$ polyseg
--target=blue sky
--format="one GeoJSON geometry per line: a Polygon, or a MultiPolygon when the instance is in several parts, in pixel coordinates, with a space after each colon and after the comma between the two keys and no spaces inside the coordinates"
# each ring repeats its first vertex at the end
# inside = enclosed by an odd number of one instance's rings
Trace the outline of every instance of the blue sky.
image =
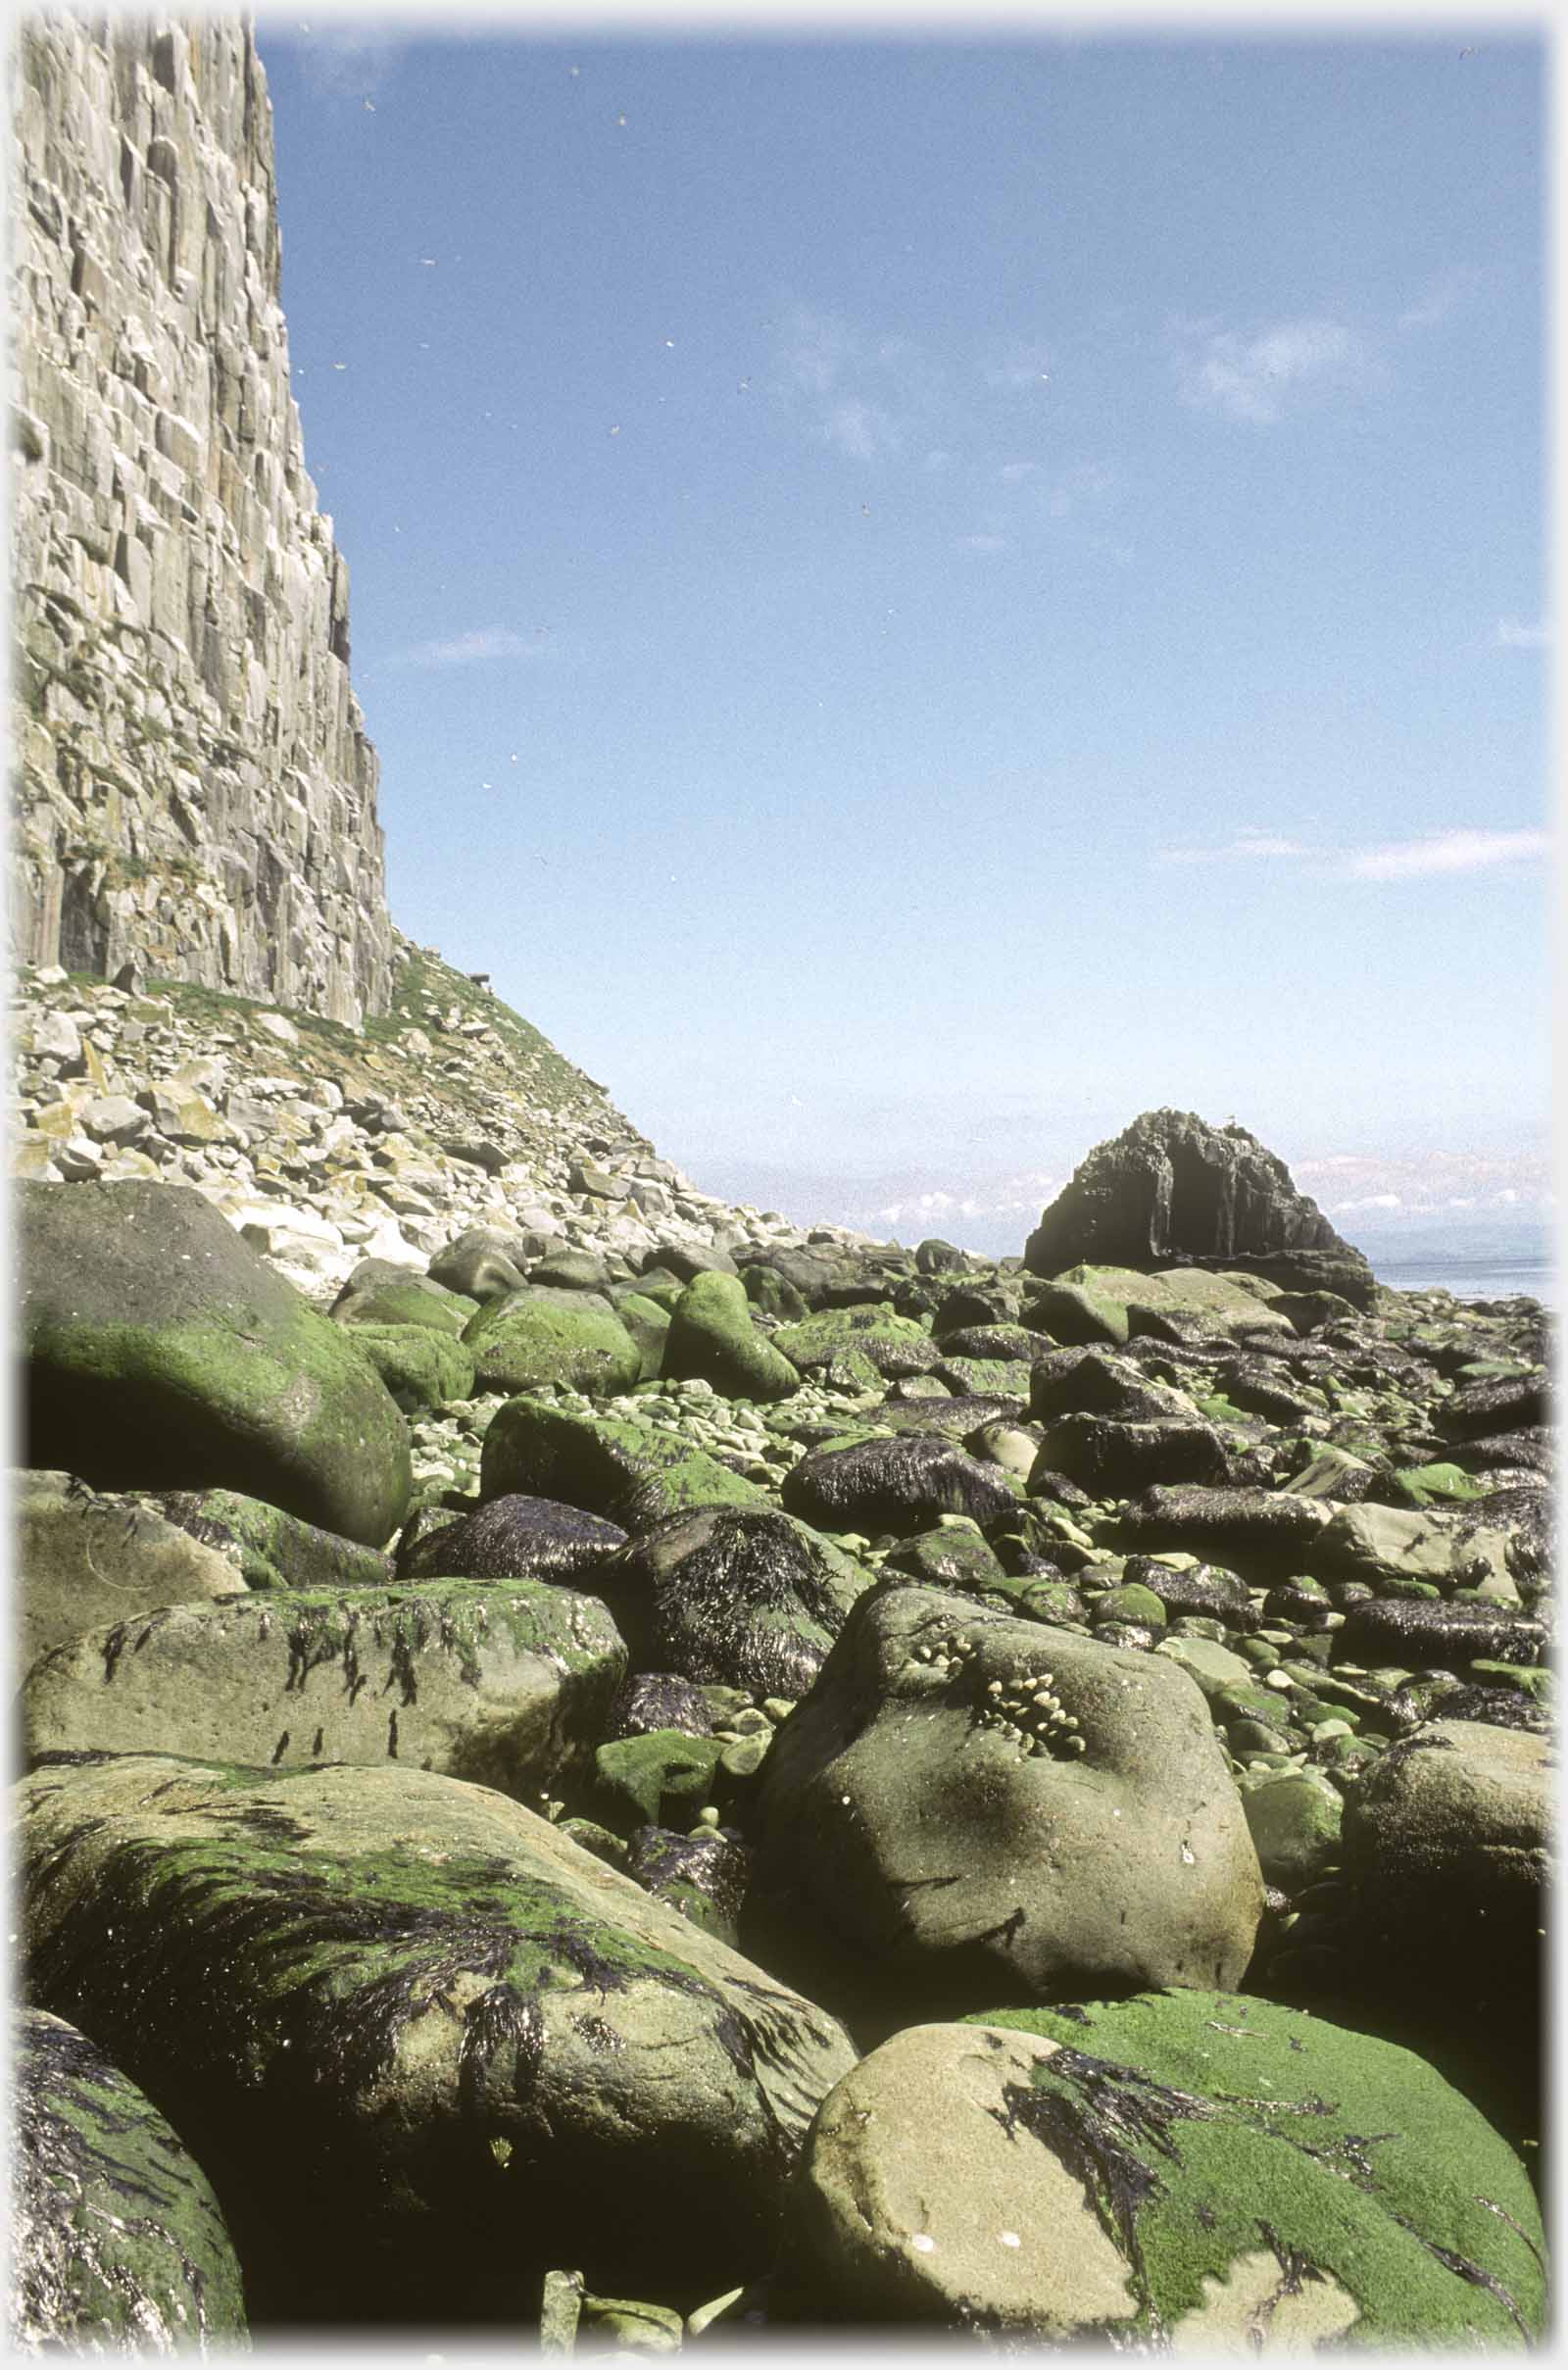
{"type": "Polygon", "coordinates": [[[1540,1193],[1547,1106],[1545,601],[1543,515],[1544,48],[1528,35],[1444,25],[1422,35],[1068,34],[636,36],[262,16],[257,29],[274,108],[290,346],[309,466],[352,569],[353,675],[381,763],[391,905],[404,929],[493,981],[704,1185],[795,1213],[1017,1247],[1043,1193],[1141,1109],[1167,1102],[1251,1125],[1342,1218],[1540,1193]]]}

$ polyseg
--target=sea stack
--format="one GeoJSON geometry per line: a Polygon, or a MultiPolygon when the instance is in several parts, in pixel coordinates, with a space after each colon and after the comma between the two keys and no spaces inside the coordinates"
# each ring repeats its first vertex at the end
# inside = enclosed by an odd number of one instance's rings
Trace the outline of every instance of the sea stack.
{"type": "Polygon", "coordinates": [[[1035,1275],[1054,1276],[1080,1261],[1144,1270],[1175,1265],[1250,1270],[1287,1289],[1329,1289],[1362,1305],[1374,1286],[1365,1256],[1344,1241],[1314,1202],[1297,1189],[1284,1163],[1248,1130],[1232,1121],[1216,1127],[1195,1113],[1162,1109],[1140,1114],[1120,1136],[1095,1147],[1047,1210],[1024,1247],[1024,1266],[1035,1275]]]}

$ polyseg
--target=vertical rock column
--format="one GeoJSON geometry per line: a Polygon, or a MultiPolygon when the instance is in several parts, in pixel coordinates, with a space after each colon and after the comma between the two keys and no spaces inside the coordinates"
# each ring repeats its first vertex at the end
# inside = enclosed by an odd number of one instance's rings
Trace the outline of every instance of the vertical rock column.
{"type": "Polygon", "coordinates": [[[249,25],[233,19],[91,21],[32,19],[20,33],[15,77],[13,315],[18,344],[13,486],[17,707],[12,924],[17,959],[110,975],[132,955],[149,970],[303,1008],[355,1024],[388,1005],[393,959],[376,803],[377,766],[349,679],[348,571],[305,468],[281,305],[270,106],[249,25]]]}

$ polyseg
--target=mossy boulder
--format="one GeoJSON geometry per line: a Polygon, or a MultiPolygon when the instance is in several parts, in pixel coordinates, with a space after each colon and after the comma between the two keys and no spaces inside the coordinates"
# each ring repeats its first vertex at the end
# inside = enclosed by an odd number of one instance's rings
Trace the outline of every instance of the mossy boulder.
{"type": "Polygon", "coordinates": [[[1298,1892],[1338,1859],[1344,1809],[1343,1794],[1324,1778],[1305,1770],[1280,1773],[1246,1789],[1242,1800],[1265,1883],[1289,1895],[1298,1892]]]}
{"type": "Polygon", "coordinates": [[[96,1492],[71,1474],[25,1471],[16,1476],[13,1492],[15,1610],[20,1617],[17,1652],[19,1677],[40,1654],[98,1626],[179,1602],[208,1603],[230,1595],[245,1585],[226,1558],[166,1519],[156,1506],[131,1495],[96,1492]]]}
{"type": "Polygon", "coordinates": [[[671,1311],[639,1288],[614,1293],[612,1303],[617,1317],[637,1345],[640,1362],[639,1380],[652,1380],[662,1375],[664,1345],[668,1334],[671,1311]]]}
{"type": "Polygon", "coordinates": [[[452,1292],[433,1280],[381,1260],[367,1260],[354,1271],[331,1306],[330,1314],[338,1322],[355,1326],[417,1325],[456,1338],[480,1305],[468,1296],[452,1292]]]}
{"type": "Polygon", "coordinates": [[[484,1390],[521,1392],[549,1384],[609,1395],[628,1390],[642,1377],[642,1357],[635,1340],[606,1300],[584,1291],[528,1286],[491,1301],[466,1326],[462,1339],[473,1356],[479,1386],[484,1390]]]}
{"type": "Polygon", "coordinates": [[[818,2114],[792,2193],[784,2264],[801,2316],[992,2328],[1062,2344],[1093,2339],[1211,2358],[1268,2349],[1522,2347],[1542,2332],[1545,2308],[1541,2219],[1520,2162],[1468,2101],[1410,2051],[1287,2007],[1227,1993],[1190,1991],[984,2015],[901,2032],[843,2078],[818,2114]]]}
{"type": "Polygon", "coordinates": [[[23,1281],[19,1310],[23,1416],[27,1463],[70,1471],[107,1490],[225,1487],[259,1497],[328,1530],[379,1547],[402,1519],[413,1486],[405,1416],[345,1327],[333,1324],[270,1268],[195,1189],[137,1179],[115,1183],[19,1183],[14,1200],[23,1281]]]}
{"type": "Polygon", "coordinates": [[[663,1349],[662,1372],[668,1378],[704,1378],[725,1397],[766,1402],[787,1397],[800,1387],[801,1375],[795,1366],[754,1323],[745,1286],[738,1276],[714,1271],[699,1274],[688,1284],[674,1308],[663,1349]]]}
{"type": "Polygon", "coordinates": [[[215,1549],[230,1564],[238,1582],[253,1590],[303,1588],[374,1588],[391,1578],[391,1559],[385,1552],[326,1531],[261,1500],[231,1490],[158,1492],[145,1501],[194,1539],[215,1549]]]}
{"type": "Polygon", "coordinates": [[[626,1670],[625,1649],[602,1603],[540,1583],[483,1584],[447,1579],[417,1589],[248,1595],[217,1605],[167,1607],[81,1637],[39,1658],[24,1687],[20,1724],[29,1753],[174,1751],[197,1759],[219,1754],[265,1768],[322,1762],[400,1762],[442,1772],[533,1801],[567,1769],[587,1762],[626,1670]]]}
{"type": "Polygon", "coordinates": [[[570,2262],[602,2293],[667,2296],[687,2310],[713,2295],[715,2263],[741,2281],[768,2268],[785,2183],[811,2114],[855,2054],[834,2021],[515,1803],[487,1789],[403,1766],[261,1772],[155,1755],[119,1755],[45,1766],[22,1784],[19,1854],[32,2000],[78,2025],[164,2108],[213,2181],[245,2266],[252,2320],[311,2327],[517,2325],[535,2316],[543,2272],[570,2262]]]}
{"type": "Polygon", "coordinates": [[[822,1308],[796,1324],[783,1326],[773,1337],[776,1348],[804,1374],[818,1374],[846,1357],[865,1360],[881,1377],[891,1380],[929,1370],[939,1362],[942,1355],[929,1332],[914,1319],[898,1314],[889,1303],[875,1302],[822,1308]]]}
{"type": "Polygon", "coordinates": [[[628,1838],[644,1825],[692,1825],[700,1809],[713,1800],[713,1785],[724,1745],[714,1737],[700,1738],[670,1727],[601,1745],[594,1755],[594,1803],[600,1818],[612,1831],[628,1838]]]}
{"type": "Polygon", "coordinates": [[[485,1501],[514,1491],[557,1499],[602,1515],[633,1534],[668,1514],[706,1504],[764,1507],[771,1503],[766,1494],[710,1456],[650,1426],[608,1417],[581,1415],[521,1395],[498,1408],[486,1433],[481,1457],[480,1495],[485,1501]]]}
{"type": "Polygon", "coordinates": [[[353,1326],[354,1340],[405,1412],[417,1412],[473,1397],[476,1382],[476,1366],[473,1352],[459,1338],[421,1323],[375,1324],[359,1319],[353,1326]]]}
{"type": "Polygon", "coordinates": [[[857,1604],[810,1695],[780,1730],[765,1763],[755,1824],[759,1914],[771,1914],[781,1941],[813,1930],[827,1981],[892,2022],[1004,1994],[1022,2000],[1122,1983],[1237,1981],[1248,1964],[1264,1899],[1255,1854],[1200,1693],[1174,1664],[984,1608],[961,1595],[893,1582],[857,1604]]]}
{"type": "Polygon", "coordinates": [[[180,2354],[247,2345],[241,2270],[212,2186],[163,2113],[80,2031],[46,2011],[25,2007],[15,2014],[11,2073],[15,2137],[11,2196],[8,2329],[15,2358],[53,2353],[180,2354]]]}

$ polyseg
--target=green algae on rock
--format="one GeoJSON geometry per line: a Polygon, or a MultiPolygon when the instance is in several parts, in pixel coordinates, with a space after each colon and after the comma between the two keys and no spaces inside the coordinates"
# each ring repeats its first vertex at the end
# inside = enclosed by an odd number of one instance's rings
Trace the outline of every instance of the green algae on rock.
{"type": "Polygon", "coordinates": [[[752,1308],[740,1278],[714,1271],[693,1277],[674,1306],[662,1353],[662,1373],[671,1378],[704,1377],[726,1397],[768,1402],[787,1397],[800,1387],[801,1375],[794,1364],[753,1321],[752,1308]]]}
{"type": "Polygon", "coordinates": [[[972,2022],[1028,2033],[1052,2044],[1012,2101],[1013,2121],[1076,2170],[1103,2230],[1117,2243],[1131,2273],[1141,2329],[1195,2344],[1245,2345],[1250,2332],[1359,2345],[1524,2346],[1545,2324],[1544,2237],[1532,2186],[1518,2158],[1470,2102],[1409,2049],[1256,1997],[1183,1991],[1052,2008],[987,2011],[972,2022]]]}
{"type": "Polygon", "coordinates": [[[167,2108],[211,2175],[246,2265],[254,2321],[464,2324],[531,2318],[543,2270],[570,2260],[603,2291],[701,2302],[718,2261],[750,2276],[768,2265],[786,2178],[813,2111],[855,2053],[833,2020],[516,1804],[485,1789],[415,1770],[340,1766],[268,1774],[155,1755],[114,1755],[48,1763],[22,1784],[22,1848],[31,1997],[79,2025],[167,2108]]]}
{"type": "Polygon", "coordinates": [[[400,1410],[344,1327],[333,1325],[266,1263],[195,1189],[132,1179],[116,1184],[20,1184],[15,1191],[24,1287],[19,1310],[26,1458],[111,1489],[228,1487],[260,1497],[321,1527],[373,1546],[383,1544],[407,1510],[412,1485],[407,1426],[400,1410]]]}
{"type": "Polygon", "coordinates": [[[371,1591],[273,1592],[199,1607],[171,1607],[87,1634],[41,1657],[26,1680],[20,1716],[29,1753],[164,1751],[285,1769],[302,1763],[393,1761],[486,1785],[518,1799],[533,1800],[564,1771],[587,1762],[626,1668],[624,1647],[602,1603],[542,1582],[484,1583],[453,1579],[371,1591]]]}
{"type": "Polygon", "coordinates": [[[164,2115],[80,2031],[46,2011],[25,2007],[16,2012],[12,2063],[16,2135],[11,2193],[9,2337],[19,2355],[63,2351],[181,2354],[246,2345],[246,2323],[240,2267],[211,2185],[164,2115]]]}
{"type": "Polygon", "coordinates": [[[705,1453],[650,1428],[608,1416],[580,1414],[520,1395],[498,1408],[484,1437],[479,1487],[484,1500],[514,1492],[554,1498],[615,1521],[634,1534],[664,1515],[707,1505],[767,1507],[768,1495],[705,1453]]]}
{"type": "Polygon", "coordinates": [[[642,1355],[626,1326],[599,1295],[588,1291],[528,1285],[488,1302],[465,1328],[462,1339],[473,1357],[481,1390],[523,1393],[547,1384],[611,1394],[632,1388],[642,1374],[642,1355]]]}

